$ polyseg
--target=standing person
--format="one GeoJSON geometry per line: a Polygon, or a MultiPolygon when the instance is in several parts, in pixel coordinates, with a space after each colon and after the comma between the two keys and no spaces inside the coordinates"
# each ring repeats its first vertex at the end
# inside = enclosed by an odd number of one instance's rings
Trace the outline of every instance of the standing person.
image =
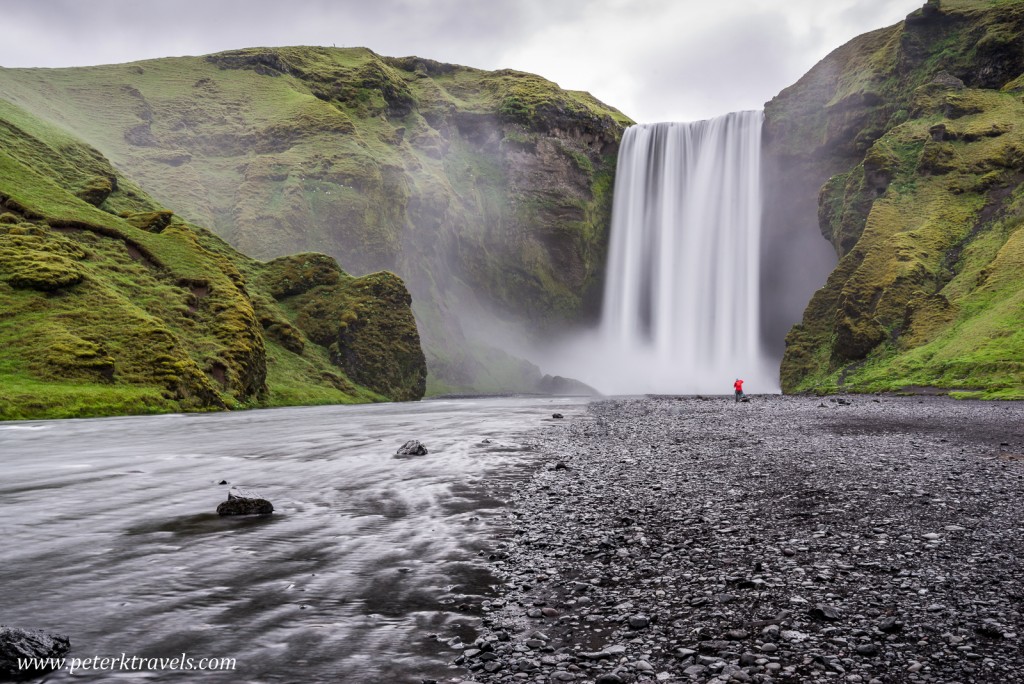
{"type": "Polygon", "coordinates": [[[735,402],[738,403],[743,396],[743,380],[737,378],[734,383],[735,397],[735,402]]]}

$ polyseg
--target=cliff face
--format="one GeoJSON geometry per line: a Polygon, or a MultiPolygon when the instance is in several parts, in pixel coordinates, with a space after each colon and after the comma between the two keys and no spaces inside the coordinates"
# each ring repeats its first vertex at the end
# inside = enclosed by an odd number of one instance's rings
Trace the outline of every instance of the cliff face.
{"type": "Polygon", "coordinates": [[[800,323],[788,334],[781,372],[784,391],[889,390],[919,386],[968,391],[991,398],[1024,396],[1022,356],[1024,226],[1024,3],[933,0],[898,25],[862,36],[837,50],[766,106],[767,158],[778,172],[774,193],[791,198],[770,208],[768,231],[781,231],[814,218],[840,260],[823,288],[813,295],[800,323]]]}
{"type": "Polygon", "coordinates": [[[332,272],[329,283],[300,271],[287,293],[273,287],[280,263],[264,264],[242,255],[204,229],[184,223],[119,174],[99,152],[4,100],[0,100],[0,348],[0,419],[104,415],[312,403],[412,399],[422,397],[425,366],[406,292],[399,278],[387,273],[352,279],[326,256],[315,255],[332,272]],[[331,310],[322,323],[328,330],[347,330],[329,342],[304,331],[301,316],[288,299],[301,291],[306,305],[320,303],[331,310]]]}
{"type": "Polygon", "coordinates": [[[617,145],[626,118],[584,93],[564,91],[542,78],[512,71],[487,72],[415,58],[385,58],[363,49],[284,48],[243,50],[196,58],[174,58],[114,66],[58,70],[0,70],[0,95],[81,135],[159,200],[190,220],[209,226],[242,251],[264,259],[307,250],[326,252],[356,274],[387,268],[402,276],[411,292],[435,388],[520,389],[536,370],[482,348],[477,324],[498,338],[500,324],[510,322],[542,334],[553,327],[595,316],[599,302],[617,145]],[[466,312],[476,312],[481,320],[467,320],[466,312]]]}

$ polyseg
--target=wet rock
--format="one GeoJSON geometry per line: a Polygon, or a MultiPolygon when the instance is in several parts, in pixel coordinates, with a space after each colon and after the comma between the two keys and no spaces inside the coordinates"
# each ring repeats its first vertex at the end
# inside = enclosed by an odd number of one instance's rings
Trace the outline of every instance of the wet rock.
{"type": "Polygon", "coordinates": [[[35,630],[28,630],[0,625],[0,674],[12,677],[27,674],[24,670],[19,669],[19,659],[36,659],[59,658],[64,656],[70,648],[70,639],[66,636],[35,630]]]}
{"type": "Polygon", "coordinates": [[[880,620],[876,625],[879,630],[885,633],[893,633],[901,631],[904,627],[903,623],[898,621],[895,617],[887,617],[880,620]]]}
{"type": "Polygon", "coordinates": [[[834,606],[822,604],[819,604],[808,611],[809,615],[816,620],[831,621],[836,621],[840,619],[841,615],[839,610],[834,606]]]}
{"type": "Polygon", "coordinates": [[[1017,636],[1024,629],[1016,560],[1024,555],[1019,486],[1024,480],[1024,460],[1008,459],[993,434],[1024,444],[1024,410],[1018,406],[889,397],[884,401],[827,402],[835,411],[817,409],[819,399],[766,396],[757,400],[758,411],[737,421],[732,400],[669,398],[606,401],[589,405],[586,416],[534,437],[537,470],[508,489],[507,525],[496,531],[492,554],[503,603],[489,613],[481,633],[505,649],[497,655],[507,668],[489,674],[477,658],[468,660],[473,680],[485,684],[549,682],[558,671],[579,681],[678,681],[728,682],[893,681],[921,682],[1016,681],[1024,667],[1017,636]],[[561,614],[544,622],[544,640],[533,635],[544,607],[561,614]],[[537,665],[537,670],[522,671],[523,660],[537,665]]]}
{"type": "Polygon", "coordinates": [[[628,623],[631,628],[637,630],[647,628],[650,624],[650,619],[647,615],[637,614],[638,615],[633,615],[628,618],[628,623]]]}
{"type": "Polygon", "coordinates": [[[236,496],[229,492],[227,500],[219,504],[216,510],[219,516],[250,515],[264,515],[271,514],[274,509],[272,504],[268,500],[261,498],[255,498],[236,496]]]}
{"type": "Polygon", "coordinates": [[[624,684],[626,680],[614,673],[606,673],[598,676],[595,681],[595,684],[624,684]]]}
{"type": "Polygon", "coordinates": [[[564,415],[560,413],[553,413],[552,416],[553,419],[563,419],[564,415]]]}
{"type": "Polygon", "coordinates": [[[410,440],[406,442],[397,450],[396,455],[401,456],[422,456],[428,454],[428,450],[422,443],[417,440],[410,440]]]}

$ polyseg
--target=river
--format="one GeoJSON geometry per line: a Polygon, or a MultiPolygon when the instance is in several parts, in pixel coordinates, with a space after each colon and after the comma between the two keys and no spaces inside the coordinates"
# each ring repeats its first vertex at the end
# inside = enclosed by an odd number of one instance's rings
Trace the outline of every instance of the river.
{"type": "MultiPolygon", "coordinates": [[[[524,434],[531,429],[555,429],[551,413],[579,413],[582,399],[500,398],[375,405],[289,408],[228,413],[0,423],[0,540],[0,623],[69,634],[74,657],[235,658],[234,671],[201,673],[203,681],[392,683],[459,677],[449,664],[456,652],[430,635],[474,639],[473,614],[495,581],[477,552],[485,548],[489,530],[504,518],[500,495],[537,458],[524,434]],[[220,518],[214,511],[232,486],[256,491],[276,506],[272,516],[220,518]],[[424,457],[397,458],[394,451],[407,439],[421,439],[431,452],[424,457]]],[[[178,670],[106,671],[88,673],[87,681],[193,681],[199,673],[178,670]]],[[[39,680],[48,682],[83,681],[65,668],[39,680]]]]}

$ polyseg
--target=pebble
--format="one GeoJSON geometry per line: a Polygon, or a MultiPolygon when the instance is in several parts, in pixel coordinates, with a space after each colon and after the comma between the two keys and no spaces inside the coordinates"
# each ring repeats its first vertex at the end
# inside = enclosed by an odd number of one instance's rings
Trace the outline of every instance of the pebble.
{"type": "Polygon", "coordinates": [[[1016,636],[1024,629],[1016,558],[1024,557],[1023,462],[991,447],[991,433],[1024,443],[1024,411],[1015,404],[889,397],[845,404],[842,412],[818,411],[816,398],[767,396],[740,412],[730,400],[663,397],[596,402],[570,419],[552,424],[528,437],[539,465],[530,477],[512,481],[501,497],[510,502],[486,556],[500,590],[479,621],[480,637],[465,654],[489,644],[495,660],[463,656],[464,678],[483,684],[575,681],[611,684],[669,681],[781,683],[831,681],[877,684],[893,681],[928,683],[1017,681],[1024,665],[1016,636]],[[530,619],[545,618],[543,639],[530,619]]]}

